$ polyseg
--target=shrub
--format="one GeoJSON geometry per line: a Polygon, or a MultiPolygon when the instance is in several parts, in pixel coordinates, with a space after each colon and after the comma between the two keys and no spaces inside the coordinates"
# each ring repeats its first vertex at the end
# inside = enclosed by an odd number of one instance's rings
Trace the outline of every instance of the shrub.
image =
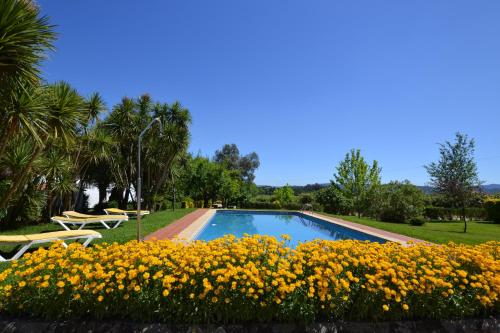
{"type": "Polygon", "coordinates": [[[324,188],[320,190],[315,193],[315,199],[318,204],[322,206],[324,211],[328,213],[337,214],[348,214],[353,211],[353,204],[351,200],[347,199],[337,187],[331,185],[331,186],[324,188]]]}
{"type": "Polygon", "coordinates": [[[500,220],[500,199],[495,198],[491,198],[484,201],[484,207],[487,213],[488,219],[489,219],[499,224],[500,220]]]}
{"type": "Polygon", "coordinates": [[[300,195],[299,200],[300,204],[309,204],[313,202],[313,198],[311,194],[307,193],[305,193],[300,195]]]}
{"type": "Polygon", "coordinates": [[[244,204],[242,208],[253,209],[280,209],[281,207],[279,203],[280,202],[269,202],[253,201],[249,201],[244,204]]]}
{"type": "Polygon", "coordinates": [[[424,195],[422,191],[408,181],[400,182],[395,181],[387,184],[382,187],[380,195],[381,202],[380,207],[379,217],[382,221],[403,223],[419,217],[422,215],[424,206],[424,195]]]}
{"type": "Polygon", "coordinates": [[[421,226],[425,224],[425,221],[423,217],[415,217],[417,218],[412,218],[409,222],[411,225],[416,226],[421,226]]]}
{"type": "Polygon", "coordinates": [[[190,198],[186,198],[182,203],[181,209],[182,208],[194,208],[195,206],[194,200],[190,198]]]}
{"type": "Polygon", "coordinates": [[[116,318],[175,323],[219,323],[238,322],[360,320],[439,319],[485,316],[498,314],[500,309],[500,286],[498,276],[500,242],[491,242],[475,246],[459,245],[416,245],[405,247],[395,243],[384,244],[355,241],[317,241],[302,243],[294,250],[287,247],[285,242],[266,236],[255,236],[238,239],[231,235],[209,242],[198,241],[190,243],[165,241],[102,245],[86,248],[72,243],[67,250],[57,243],[48,250],[40,249],[13,263],[0,272],[0,314],[58,319],[71,317],[99,319],[116,318]]]}

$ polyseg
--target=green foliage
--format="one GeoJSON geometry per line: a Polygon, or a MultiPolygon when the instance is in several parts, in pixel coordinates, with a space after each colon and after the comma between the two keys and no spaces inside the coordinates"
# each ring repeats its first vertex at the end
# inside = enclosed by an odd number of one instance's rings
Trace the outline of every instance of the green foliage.
{"type": "Polygon", "coordinates": [[[484,207],[468,207],[464,210],[460,208],[438,207],[434,207],[425,207],[424,211],[423,216],[431,220],[437,220],[450,221],[459,219],[465,213],[466,220],[483,220],[487,219],[487,213],[484,207]]]}
{"type": "Polygon", "coordinates": [[[337,172],[334,176],[333,182],[342,193],[345,198],[352,203],[354,210],[359,216],[368,209],[380,185],[380,174],[381,170],[378,166],[378,161],[373,161],[371,166],[366,163],[359,149],[356,150],[352,149],[339,164],[337,168],[337,172]]]}
{"type": "Polygon", "coordinates": [[[224,145],[221,150],[217,150],[213,159],[200,156],[193,157],[188,156],[183,167],[179,172],[179,177],[181,181],[179,186],[183,194],[192,198],[200,204],[196,205],[207,207],[212,203],[219,201],[225,206],[232,205],[242,206],[249,201],[256,193],[256,187],[253,183],[253,173],[259,164],[257,155],[254,153],[241,157],[237,145],[232,145],[224,145]]]}
{"type": "Polygon", "coordinates": [[[255,178],[255,172],[258,168],[260,164],[259,157],[255,152],[242,156],[240,154],[238,147],[234,144],[225,144],[220,150],[216,150],[213,160],[217,163],[223,166],[224,169],[235,172],[239,174],[242,180],[248,183],[252,183],[255,178]]]}
{"type": "Polygon", "coordinates": [[[195,206],[194,200],[190,198],[186,198],[182,203],[182,208],[194,208],[195,206]]]}
{"type": "Polygon", "coordinates": [[[500,199],[496,198],[490,198],[484,201],[484,207],[487,213],[488,219],[489,219],[497,223],[500,223],[500,199]]]}
{"type": "Polygon", "coordinates": [[[41,15],[39,9],[32,1],[12,0],[1,0],[0,5],[0,44],[0,90],[3,94],[11,87],[20,81],[28,82],[31,84],[36,84],[40,78],[39,64],[45,59],[45,52],[53,49],[53,42],[56,36],[53,26],[49,24],[47,17],[41,15]]]}
{"type": "Polygon", "coordinates": [[[394,181],[384,185],[381,188],[381,201],[379,213],[379,217],[382,221],[391,222],[396,222],[400,223],[409,222],[422,216],[424,207],[424,195],[421,190],[406,180],[402,182],[394,181]]]}
{"type": "Polygon", "coordinates": [[[315,198],[316,202],[320,204],[323,208],[325,212],[336,214],[348,214],[353,211],[353,207],[352,200],[347,199],[343,194],[342,191],[332,184],[328,187],[320,190],[315,193],[315,198]]]}
{"type": "MultiPolygon", "coordinates": [[[[471,201],[480,184],[476,165],[474,158],[475,143],[473,139],[468,139],[467,135],[456,132],[455,143],[446,142],[440,145],[439,151],[440,155],[440,159],[437,163],[433,162],[425,167],[430,177],[430,182],[436,193],[442,194],[454,203],[456,207],[460,207],[464,211],[471,201]]],[[[462,216],[464,223],[464,232],[467,232],[467,226],[465,213],[463,211],[462,216]]]]}
{"type": "Polygon", "coordinates": [[[314,199],[312,195],[313,194],[306,193],[299,195],[299,202],[302,204],[310,204],[312,203],[314,199]]]}
{"type": "Polygon", "coordinates": [[[262,209],[277,210],[281,209],[281,204],[277,201],[272,202],[264,201],[250,201],[245,203],[242,207],[242,208],[249,209],[262,209]]]}
{"type": "Polygon", "coordinates": [[[278,201],[281,205],[285,205],[292,202],[294,198],[294,192],[290,185],[286,184],[286,185],[280,188],[275,189],[273,195],[276,201],[278,201]]]}
{"type": "Polygon", "coordinates": [[[416,217],[412,218],[409,222],[412,226],[420,226],[424,225],[426,221],[421,217],[416,217]]]}

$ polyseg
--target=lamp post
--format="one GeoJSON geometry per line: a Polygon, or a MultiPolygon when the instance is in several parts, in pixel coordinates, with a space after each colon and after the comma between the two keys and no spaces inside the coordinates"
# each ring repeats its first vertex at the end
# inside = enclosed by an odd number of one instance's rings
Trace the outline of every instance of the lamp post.
{"type": "Polygon", "coordinates": [[[160,129],[160,137],[164,136],[163,135],[163,128],[162,123],[160,117],[157,117],[152,120],[140,134],[138,138],[137,166],[137,191],[136,195],[137,201],[137,217],[136,221],[137,231],[137,241],[141,241],[141,189],[142,185],[141,172],[141,148],[142,138],[146,132],[150,129],[154,122],[158,122],[160,129]]]}

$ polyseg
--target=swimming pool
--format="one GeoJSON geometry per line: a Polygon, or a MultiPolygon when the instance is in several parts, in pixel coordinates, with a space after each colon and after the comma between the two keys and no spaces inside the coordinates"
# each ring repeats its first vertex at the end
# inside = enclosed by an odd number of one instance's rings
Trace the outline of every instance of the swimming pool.
{"type": "Polygon", "coordinates": [[[286,234],[291,237],[290,246],[295,247],[299,242],[310,241],[315,239],[336,240],[350,239],[361,240],[365,240],[382,243],[386,242],[385,239],[368,234],[355,230],[315,217],[297,212],[259,211],[217,211],[213,217],[209,219],[205,225],[194,238],[207,241],[221,237],[227,234],[232,234],[237,237],[241,237],[245,234],[260,234],[273,236],[279,238],[282,234],[286,234]]]}

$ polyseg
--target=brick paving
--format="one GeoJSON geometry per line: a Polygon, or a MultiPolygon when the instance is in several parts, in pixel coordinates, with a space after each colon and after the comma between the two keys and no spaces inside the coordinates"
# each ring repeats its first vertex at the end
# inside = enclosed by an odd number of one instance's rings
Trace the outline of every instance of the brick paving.
{"type": "Polygon", "coordinates": [[[153,239],[160,240],[171,239],[178,235],[179,233],[190,225],[200,217],[208,211],[208,209],[197,209],[197,210],[186,215],[173,223],[158,230],[146,236],[144,240],[155,240],[153,239]]]}

